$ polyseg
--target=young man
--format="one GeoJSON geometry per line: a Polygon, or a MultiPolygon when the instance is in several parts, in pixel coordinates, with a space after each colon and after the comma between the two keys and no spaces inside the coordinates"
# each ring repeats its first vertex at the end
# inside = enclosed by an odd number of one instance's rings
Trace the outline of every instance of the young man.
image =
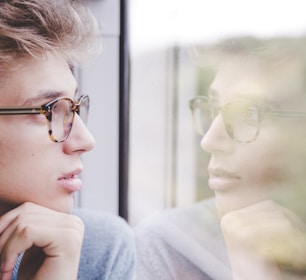
{"type": "Polygon", "coordinates": [[[81,96],[71,69],[76,66],[94,50],[97,28],[94,20],[89,12],[78,1],[60,0],[9,0],[0,2],[0,154],[0,279],[21,279],[132,279],[135,259],[132,235],[124,221],[111,215],[81,210],[73,210],[75,215],[71,214],[73,206],[73,194],[83,186],[79,176],[83,169],[81,155],[94,147],[95,142],[81,118],[86,118],[88,107],[88,96],[81,96]]]}
{"type": "Polygon", "coordinates": [[[306,65],[305,38],[275,38],[263,40],[248,38],[234,38],[211,48],[204,48],[203,63],[215,67],[216,73],[206,96],[200,96],[193,99],[190,104],[197,127],[202,135],[201,147],[211,155],[208,166],[209,186],[214,192],[214,198],[199,203],[187,209],[173,209],[156,215],[139,226],[136,231],[139,256],[139,274],[141,279],[174,279],[255,280],[306,279],[306,176],[305,169],[306,159],[305,128],[306,114],[305,75],[306,65]]]}

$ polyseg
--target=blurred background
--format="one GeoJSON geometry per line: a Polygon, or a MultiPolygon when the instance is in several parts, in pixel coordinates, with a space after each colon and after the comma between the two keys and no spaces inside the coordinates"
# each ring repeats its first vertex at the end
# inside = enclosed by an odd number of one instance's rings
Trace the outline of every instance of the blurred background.
{"type": "Polygon", "coordinates": [[[259,0],[255,1],[231,0],[83,0],[100,22],[103,51],[100,57],[89,63],[76,72],[81,91],[91,96],[91,107],[89,127],[98,142],[95,150],[84,156],[85,168],[83,176],[84,188],[76,198],[77,205],[118,214],[126,219],[133,225],[154,212],[165,208],[186,206],[204,198],[213,195],[207,187],[206,168],[208,157],[200,148],[200,139],[194,131],[188,101],[194,96],[204,94],[210,82],[211,77],[201,66],[197,47],[233,36],[257,36],[261,37],[282,36],[296,36],[306,33],[306,20],[303,0],[259,0]]]}

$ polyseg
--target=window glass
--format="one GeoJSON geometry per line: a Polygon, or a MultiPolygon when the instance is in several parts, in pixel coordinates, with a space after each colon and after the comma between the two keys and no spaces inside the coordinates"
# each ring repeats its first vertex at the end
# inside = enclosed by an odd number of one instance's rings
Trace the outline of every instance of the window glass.
{"type": "Polygon", "coordinates": [[[303,1],[261,1],[145,0],[132,0],[130,10],[131,56],[131,121],[129,207],[130,222],[134,226],[138,255],[138,279],[163,279],[254,280],[305,279],[306,263],[306,178],[305,174],[306,158],[305,130],[306,108],[306,18],[304,14],[303,1]]]}
{"type": "Polygon", "coordinates": [[[189,100],[195,96],[205,94],[213,78],[213,73],[201,64],[201,47],[229,38],[248,36],[267,38],[282,36],[298,36],[304,33],[306,20],[303,11],[303,1],[251,1],[236,0],[232,1],[174,0],[130,0],[129,20],[131,56],[131,93],[130,115],[131,119],[130,144],[129,205],[129,218],[132,224],[136,224],[149,214],[158,210],[171,207],[186,206],[204,198],[212,196],[213,192],[207,187],[207,173],[206,168],[209,156],[203,152],[200,146],[201,137],[195,133],[188,104],[189,100]]]}

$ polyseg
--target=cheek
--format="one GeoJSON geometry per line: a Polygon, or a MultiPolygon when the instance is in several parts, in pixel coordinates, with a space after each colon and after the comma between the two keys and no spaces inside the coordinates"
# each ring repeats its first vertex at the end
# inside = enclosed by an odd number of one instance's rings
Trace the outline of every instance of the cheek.
{"type": "Polygon", "coordinates": [[[258,142],[251,146],[245,148],[251,150],[252,154],[247,156],[245,151],[245,160],[246,164],[244,167],[247,181],[252,185],[255,185],[257,189],[261,187],[265,188],[268,186],[272,187],[277,185],[282,184],[291,180],[294,173],[294,169],[292,167],[292,162],[290,165],[290,161],[297,161],[297,157],[293,157],[293,147],[286,141],[280,142],[279,139],[281,138],[273,136],[265,139],[261,138],[258,142]]]}
{"type": "Polygon", "coordinates": [[[288,165],[284,158],[281,154],[277,153],[276,154],[271,151],[267,151],[269,152],[263,154],[258,152],[252,159],[252,160],[247,162],[245,168],[248,168],[249,171],[246,176],[248,181],[251,185],[256,185],[257,188],[261,186],[265,187],[268,185],[273,185],[278,184],[287,180],[291,177],[288,169],[288,165]]]}
{"type": "MultiPolygon", "coordinates": [[[[21,188],[30,190],[33,185],[42,183],[39,176],[48,175],[47,170],[44,170],[46,165],[50,160],[46,158],[44,150],[41,147],[47,148],[43,144],[38,141],[25,137],[17,139],[12,137],[9,139],[0,138],[0,171],[1,169],[0,178],[0,187],[2,188],[7,187],[13,191],[21,188]]],[[[27,191],[22,190],[22,194],[27,191]]]]}
{"type": "Polygon", "coordinates": [[[47,205],[53,199],[50,199],[56,190],[55,186],[54,175],[48,166],[42,163],[40,159],[36,156],[29,155],[26,161],[20,162],[21,158],[11,158],[5,162],[1,160],[0,167],[3,171],[0,175],[0,186],[1,200],[12,205],[17,205],[26,201],[30,201],[45,205],[47,205]]]}
{"type": "Polygon", "coordinates": [[[262,134],[257,143],[255,142],[251,148],[252,152],[252,156],[249,155],[249,159],[246,159],[247,164],[246,168],[250,171],[248,176],[249,182],[255,182],[259,186],[272,186],[291,185],[306,178],[305,166],[306,158],[305,138],[298,134],[288,130],[275,129],[272,133],[262,134]],[[285,130],[289,133],[284,133],[285,130]]]}

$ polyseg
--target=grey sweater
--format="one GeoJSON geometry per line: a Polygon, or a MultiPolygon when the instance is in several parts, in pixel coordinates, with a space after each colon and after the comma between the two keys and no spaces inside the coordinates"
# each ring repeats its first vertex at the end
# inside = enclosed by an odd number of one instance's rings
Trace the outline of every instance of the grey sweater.
{"type": "Polygon", "coordinates": [[[142,280],[212,280],[228,280],[232,279],[227,257],[223,238],[219,224],[218,217],[213,199],[209,199],[198,203],[188,208],[180,209],[180,208],[161,211],[146,219],[140,224],[136,226],[135,230],[138,259],[137,279],[142,280]]]}
{"type": "MultiPolygon", "coordinates": [[[[133,232],[124,220],[112,214],[92,210],[80,209],[74,209],[73,214],[77,215],[83,220],[85,227],[85,233],[82,248],[78,276],[78,280],[135,280],[135,271],[136,259],[135,246],[133,232]]],[[[12,280],[17,280],[18,269],[22,256],[21,254],[16,263],[12,280]]],[[[61,280],[65,279],[57,279],[61,280]]]]}

